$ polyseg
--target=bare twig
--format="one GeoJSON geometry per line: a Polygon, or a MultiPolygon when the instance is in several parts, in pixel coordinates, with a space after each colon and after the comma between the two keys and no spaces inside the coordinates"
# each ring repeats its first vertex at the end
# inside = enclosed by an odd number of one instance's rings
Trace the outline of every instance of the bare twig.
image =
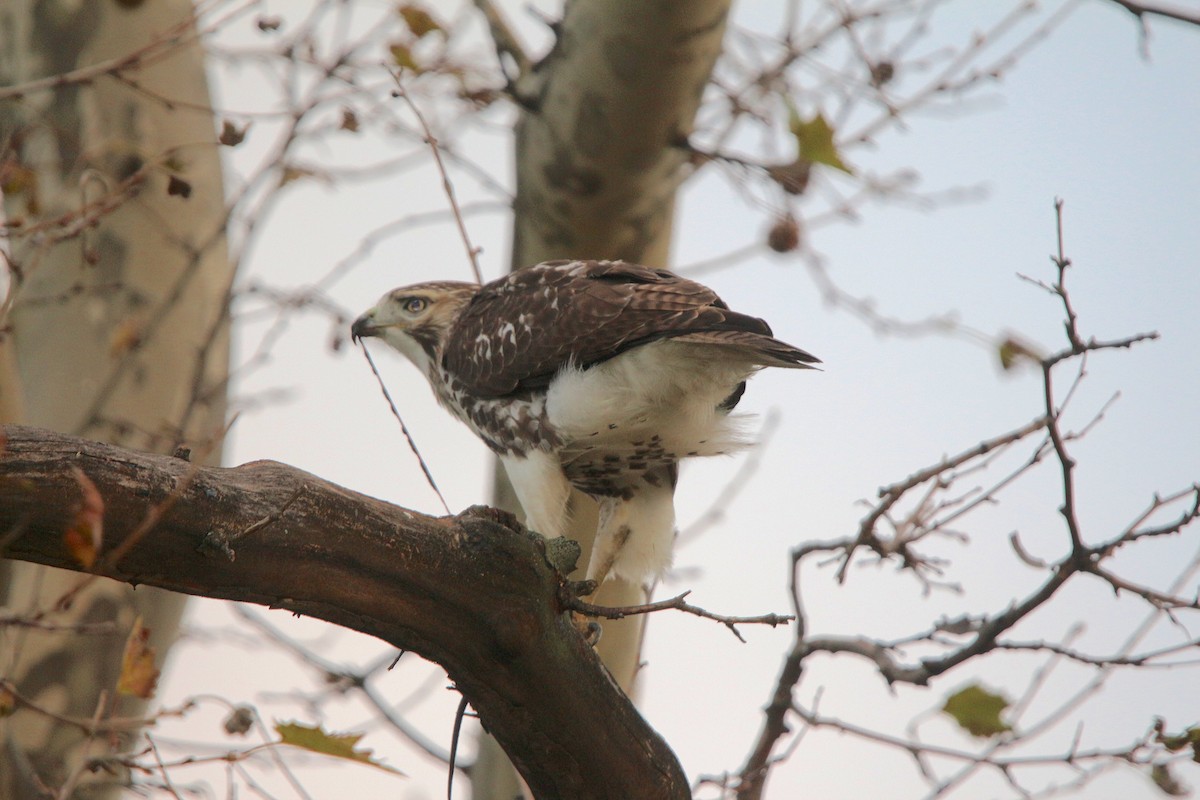
{"type": "Polygon", "coordinates": [[[415,455],[428,483],[435,493],[447,514],[452,514],[446,501],[436,483],[428,466],[421,455],[411,434],[404,422],[369,352],[363,343],[361,349],[373,373],[394,417],[398,422],[411,450],[415,455]]]}
{"type": "Polygon", "coordinates": [[[743,624],[761,624],[773,627],[785,624],[795,619],[791,615],[767,614],[753,616],[731,616],[714,613],[690,604],[684,600],[691,592],[686,591],[668,599],[639,605],[616,607],[610,607],[595,605],[574,596],[566,598],[565,603],[566,607],[582,615],[617,620],[630,616],[653,613],[669,609],[673,609],[722,623],[741,641],[745,641],[735,626],[743,624]]]}
{"type": "Polygon", "coordinates": [[[1194,25],[1200,26],[1200,12],[1175,6],[1168,6],[1159,4],[1140,2],[1135,2],[1131,0],[1109,0],[1128,11],[1136,17],[1140,23],[1144,24],[1144,17],[1148,15],[1154,15],[1194,25]]]}
{"type": "Polygon", "coordinates": [[[472,245],[462,214],[456,199],[455,192],[441,157],[438,141],[434,136],[424,117],[404,86],[399,73],[393,75],[396,84],[395,95],[401,98],[410,109],[424,133],[425,141],[429,144],[434,161],[441,178],[443,189],[450,205],[476,281],[481,284],[484,282],[478,259],[479,249],[472,245]]]}

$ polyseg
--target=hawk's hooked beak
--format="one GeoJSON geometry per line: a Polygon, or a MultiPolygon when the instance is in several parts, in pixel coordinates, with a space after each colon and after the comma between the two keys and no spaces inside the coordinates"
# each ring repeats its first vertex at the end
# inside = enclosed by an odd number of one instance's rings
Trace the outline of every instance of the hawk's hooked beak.
{"type": "Polygon", "coordinates": [[[351,341],[357,343],[360,339],[378,336],[382,327],[376,323],[374,317],[375,309],[371,309],[360,316],[351,324],[351,341]]]}

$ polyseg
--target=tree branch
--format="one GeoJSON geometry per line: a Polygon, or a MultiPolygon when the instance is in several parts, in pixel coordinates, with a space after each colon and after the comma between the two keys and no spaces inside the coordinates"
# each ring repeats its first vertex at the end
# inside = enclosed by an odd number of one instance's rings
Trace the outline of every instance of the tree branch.
{"type": "Polygon", "coordinates": [[[1200,25],[1200,12],[1190,9],[1178,8],[1143,2],[1134,2],[1130,0],[1109,0],[1132,14],[1144,25],[1146,15],[1156,15],[1194,25],[1200,25]]]}
{"type": "Polygon", "coordinates": [[[5,557],[82,571],[70,554],[64,536],[79,505],[81,493],[70,467],[79,467],[92,481],[105,501],[104,542],[97,562],[97,574],[136,585],[148,584],[180,592],[286,608],[375,636],[442,665],[539,798],[690,798],[687,779],[671,750],[634,710],[574,628],[559,599],[563,577],[547,555],[546,541],[520,527],[511,516],[478,506],[454,517],[430,518],[342,488],[286,465],[264,460],[226,469],[200,467],[174,457],[151,455],[29,427],[5,426],[6,447],[0,454],[0,540],[6,541],[5,557]],[[130,536],[156,515],[159,520],[117,560],[130,536]]]}

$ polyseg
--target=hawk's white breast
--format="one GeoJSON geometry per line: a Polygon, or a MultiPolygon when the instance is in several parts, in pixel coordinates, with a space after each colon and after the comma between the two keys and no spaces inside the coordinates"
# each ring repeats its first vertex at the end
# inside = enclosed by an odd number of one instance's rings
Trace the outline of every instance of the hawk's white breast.
{"type": "Polygon", "coordinates": [[[578,447],[620,450],[632,442],[657,434],[665,450],[679,458],[727,453],[749,444],[739,430],[743,416],[732,416],[718,407],[756,368],[734,355],[725,355],[718,349],[668,339],[637,347],[585,370],[568,367],[555,376],[548,388],[546,407],[549,421],[569,450],[578,447]]]}

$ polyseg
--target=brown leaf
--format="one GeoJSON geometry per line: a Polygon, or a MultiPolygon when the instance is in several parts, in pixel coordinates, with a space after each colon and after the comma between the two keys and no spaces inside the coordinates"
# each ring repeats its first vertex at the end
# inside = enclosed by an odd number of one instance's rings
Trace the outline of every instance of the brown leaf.
{"type": "Polygon", "coordinates": [[[415,60],[409,46],[400,42],[395,42],[388,47],[395,63],[400,67],[414,72],[419,74],[423,71],[415,60]]]}
{"type": "Polygon", "coordinates": [[[231,735],[244,735],[250,730],[253,725],[254,719],[254,712],[251,707],[243,705],[239,705],[232,710],[223,723],[223,727],[226,732],[231,735]]]}
{"type": "Polygon", "coordinates": [[[128,317],[120,322],[114,329],[110,339],[109,348],[109,355],[114,358],[118,357],[138,347],[142,342],[142,323],[137,317],[128,317]]]}
{"type": "Polygon", "coordinates": [[[155,668],[155,649],[148,645],[150,630],[144,626],[140,615],[135,621],[126,643],[122,659],[121,673],[117,685],[117,691],[121,694],[147,699],[153,697],[160,671],[155,668]]]}
{"type": "Polygon", "coordinates": [[[229,120],[222,120],[222,129],[218,139],[221,144],[226,146],[233,147],[241,144],[244,140],[249,127],[249,122],[240,129],[229,120]]]}
{"type": "Polygon", "coordinates": [[[801,232],[798,220],[793,216],[789,214],[777,218],[768,233],[767,244],[775,252],[784,253],[794,251],[800,246],[801,232]]]}
{"type": "Polygon", "coordinates": [[[0,720],[10,715],[15,711],[16,705],[16,698],[10,689],[0,685],[0,720]]]}
{"type": "Polygon", "coordinates": [[[802,195],[807,189],[811,175],[812,162],[801,157],[790,163],[767,167],[767,175],[789,194],[796,195],[802,195]]]}
{"type": "Polygon", "coordinates": [[[95,485],[80,468],[72,465],[71,470],[81,489],[82,499],[81,504],[64,536],[64,544],[71,555],[84,569],[89,569],[94,565],[102,543],[104,504],[103,499],[95,485]]]}
{"type": "Polygon", "coordinates": [[[442,26],[435,21],[431,14],[419,6],[412,4],[405,4],[399,7],[398,12],[409,29],[418,39],[436,31],[443,31],[442,26]]]}
{"type": "Polygon", "coordinates": [[[178,196],[185,200],[189,198],[192,191],[192,187],[190,183],[184,180],[177,175],[172,174],[169,178],[167,190],[168,195],[174,196],[178,196]]]}
{"type": "Polygon", "coordinates": [[[312,169],[305,167],[292,164],[284,165],[280,180],[280,186],[284,186],[288,184],[301,179],[314,177],[316,173],[312,169]]]}
{"type": "Polygon", "coordinates": [[[357,116],[353,109],[346,107],[342,109],[342,119],[339,128],[350,132],[358,132],[360,123],[357,116]]]}

